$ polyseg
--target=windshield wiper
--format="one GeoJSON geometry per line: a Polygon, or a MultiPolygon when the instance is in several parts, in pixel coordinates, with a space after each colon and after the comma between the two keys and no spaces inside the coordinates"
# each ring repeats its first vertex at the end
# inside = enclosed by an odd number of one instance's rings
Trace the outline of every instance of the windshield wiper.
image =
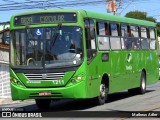
{"type": "Polygon", "coordinates": [[[58,25],[55,30],[54,34],[51,40],[50,49],[51,50],[54,45],[56,41],[58,36],[59,36],[59,32],[58,32],[62,26],[62,25],[61,21],[59,24],[58,22],[58,25]]]}

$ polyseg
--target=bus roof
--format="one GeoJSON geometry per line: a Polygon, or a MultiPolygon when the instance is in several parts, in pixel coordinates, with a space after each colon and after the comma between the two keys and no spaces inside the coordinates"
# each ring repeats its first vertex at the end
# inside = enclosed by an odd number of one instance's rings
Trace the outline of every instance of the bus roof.
{"type": "Polygon", "coordinates": [[[124,17],[111,15],[107,14],[97,13],[99,12],[94,12],[83,10],[71,10],[61,9],[57,9],[53,10],[52,9],[48,10],[42,10],[31,12],[27,12],[20,14],[16,14],[11,17],[14,18],[15,16],[19,16],[29,14],[43,13],[56,12],[74,12],[83,14],[83,17],[93,18],[101,20],[106,20],[115,22],[119,22],[123,23],[132,24],[138,25],[151,26],[155,27],[156,25],[156,23],[144,20],[135,19],[131,18],[124,17]]]}
{"type": "Polygon", "coordinates": [[[106,14],[102,14],[100,13],[96,14],[98,13],[88,11],[87,14],[88,17],[96,18],[99,19],[111,21],[116,22],[126,23],[130,24],[141,25],[150,26],[154,26],[155,28],[156,24],[156,23],[144,20],[137,19],[124,17],[112,15],[106,14]]]}

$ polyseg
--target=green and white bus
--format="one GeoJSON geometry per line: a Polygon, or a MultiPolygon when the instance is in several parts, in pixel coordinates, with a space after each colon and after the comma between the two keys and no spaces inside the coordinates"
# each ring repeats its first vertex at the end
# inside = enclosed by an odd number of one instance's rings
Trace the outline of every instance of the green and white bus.
{"type": "Polygon", "coordinates": [[[11,90],[13,100],[18,100],[35,99],[36,103],[39,108],[48,108],[52,100],[68,98],[79,99],[86,99],[91,98],[99,105],[104,104],[107,99],[108,94],[118,92],[123,90],[127,90],[132,93],[144,94],[146,91],[146,85],[152,84],[158,82],[158,47],[156,31],[156,23],[128,18],[97,13],[81,10],[43,10],[36,12],[30,12],[22,14],[13,15],[10,21],[11,38],[10,39],[10,68],[11,90]]]}

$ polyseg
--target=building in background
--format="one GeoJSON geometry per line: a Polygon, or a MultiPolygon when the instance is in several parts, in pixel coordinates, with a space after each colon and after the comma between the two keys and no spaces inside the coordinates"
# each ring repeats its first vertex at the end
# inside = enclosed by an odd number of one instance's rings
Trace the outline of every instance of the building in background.
{"type": "Polygon", "coordinates": [[[9,68],[9,46],[10,36],[9,27],[9,23],[0,23],[0,98],[6,98],[11,97],[10,92],[10,83],[9,68]]]}

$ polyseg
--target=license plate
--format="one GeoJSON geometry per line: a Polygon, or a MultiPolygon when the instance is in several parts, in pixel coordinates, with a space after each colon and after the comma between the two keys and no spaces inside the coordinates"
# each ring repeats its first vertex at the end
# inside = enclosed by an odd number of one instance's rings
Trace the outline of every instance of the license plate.
{"type": "Polygon", "coordinates": [[[40,92],[39,95],[40,96],[50,96],[51,94],[51,92],[45,91],[44,92],[40,92]]]}

